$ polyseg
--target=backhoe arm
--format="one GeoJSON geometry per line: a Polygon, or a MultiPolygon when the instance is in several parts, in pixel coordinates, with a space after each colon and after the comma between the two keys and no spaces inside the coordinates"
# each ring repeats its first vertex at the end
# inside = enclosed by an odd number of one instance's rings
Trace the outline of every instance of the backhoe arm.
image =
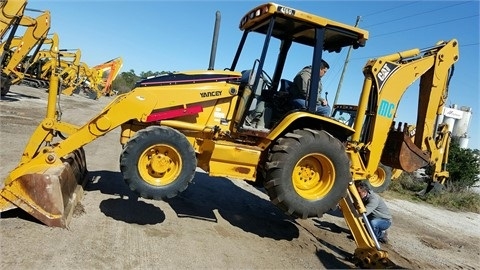
{"type": "MultiPolygon", "coordinates": [[[[410,172],[428,165],[442,164],[448,155],[444,155],[446,143],[439,141],[440,137],[448,141],[449,134],[438,133],[435,128],[437,115],[441,114],[448,95],[448,83],[450,79],[452,67],[459,57],[459,46],[457,40],[440,41],[434,46],[425,50],[415,49],[401,52],[370,60],[364,68],[365,79],[359,102],[358,113],[354,126],[356,132],[352,136],[352,140],[347,148],[352,161],[352,171],[355,179],[365,179],[374,174],[380,163],[403,171],[410,172]],[[419,79],[419,94],[416,125],[412,126],[396,124],[393,120],[398,117],[397,110],[404,94],[413,83],[419,79]],[[416,127],[416,133],[410,134],[410,127],[416,127]]],[[[444,169],[437,165],[435,175],[445,175],[444,169]]]]}

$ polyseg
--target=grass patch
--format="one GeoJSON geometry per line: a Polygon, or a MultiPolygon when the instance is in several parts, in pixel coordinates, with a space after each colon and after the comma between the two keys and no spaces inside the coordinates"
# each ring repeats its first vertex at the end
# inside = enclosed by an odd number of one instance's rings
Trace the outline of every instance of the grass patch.
{"type": "Polygon", "coordinates": [[[422,201],[432,205],[454,211],[480,213],[480,194],[467,190],[457,191],[453,189],[445,189],[439,192],[433,192],[421,197],[417,194],[426,187],[427,183],[415,179],[409,175],[404,173],[397,179],[392,182],[387,191],[382,194],[387,198],[394,198],[417,202],[422,201]]]}

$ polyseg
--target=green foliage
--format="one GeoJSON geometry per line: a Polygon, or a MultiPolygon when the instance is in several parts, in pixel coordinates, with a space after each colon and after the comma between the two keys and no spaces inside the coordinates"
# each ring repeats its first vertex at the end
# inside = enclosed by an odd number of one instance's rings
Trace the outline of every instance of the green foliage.
{"type": "Polygon", "coordinates": [[[140,78],[136,75],[134,70],[132,68],[130,71],[126,72],[121,72],[113,82],[112,85],[112,89],[115,89],[120,94],[129,92],[134,87],[136,80],[137,82],[140,78]]]}
{"type": "Polygon", "coordinates": [[[460,148],[457,141],[453,140],[450,145],[449,158],[447,165],[447,170],[450,175],[447,186],[454,191],[460,191],[472,186],[479,180],[480,170],[480,156],[478,150],[466,149],[460,148]]]}
{"type": "Polygon", "coordinates": [[[389,188],[391,190],[399,191],[400,192],[404,190],[408,190],[414,192],[418,192],[422,190],[426,187],[426,183],[422,181],[415,180],[415,179],[412,174],[404,172],[398,177],[398,179],[394,181],[393,181],[389,188]]]}
{"type": "Polygon", "coordinates": [[[423,199],[427,202],[433,205],[437,205],[450,210],[457,211],[465,211],[477,213],[480,213],[480,194],[478,194],[468,190],[462,190],[464,191],[450,192],[447,191],[440,194],[429,194],[423,199]]]}
{"type": "Polygon", "coordinates": [[[404,172],[400,177],[393,181],[385,194],[388,197],[400,198],[400,199],[412,201],[423,201],[436,206],[455,211],[460,211],[480,213],[480,194],[471,191],[466,189],[460,191],[450,188],[444,189],[442,192],[430,193],[424,196],[419,196],[418,193],[426,187],[427,183],[422,180],[416,180],[412,174],[406,173],[404,172]]]}

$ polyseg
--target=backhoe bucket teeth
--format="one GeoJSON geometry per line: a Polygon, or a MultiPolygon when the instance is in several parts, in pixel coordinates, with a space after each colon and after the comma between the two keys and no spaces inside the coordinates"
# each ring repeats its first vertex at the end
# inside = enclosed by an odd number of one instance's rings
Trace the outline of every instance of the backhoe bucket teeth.
{"type": "Polygon", "coordinates": [[[45,165],[40,168],[34,167],[35,172],[23,175],[6,184],[0,192],[0,212],[8,210],[17,207],[22,209],[43,223],[48,226],[67,228],[69,223],[77,202],[82,199],[87,172],[84,148],[80,148],[63,159],[63,164],[59,166],[45,165]]]}
{"type": "Polygon", "coordinates": [[[381,163],[389,167],[400,169],[406,172],[412,172],[429,164],[430,159],[429,155],[425,153],[414,144],[408,132],[408,128],[405,125],[403,131],[399,128],[396,130],[390,129],[381,159],[381,163]]]}

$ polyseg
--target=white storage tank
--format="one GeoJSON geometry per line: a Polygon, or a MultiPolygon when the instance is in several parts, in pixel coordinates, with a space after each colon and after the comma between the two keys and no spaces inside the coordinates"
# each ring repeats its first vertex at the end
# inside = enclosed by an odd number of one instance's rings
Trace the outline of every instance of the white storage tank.
{"type": "Polygon", "coordinates": [[[469,148],[468,147],[469,138],[465,137],[460,137],[459,142],[459,147],[463,149],[469,148]]]}
{"type": "Polygon", "coordinates": [[[453,133],[453,130],[456,120],[461,119],[463,116],[463,112],[457,109],[457,105],[453,105],[452,107],[444,107],[443,114],[443,123],[448,124],[448,130],[453,133]]]}
{"type": "Polygon", "coordinates": [[[453,138],[457,138],[459,142],[459,146],[462,148],[468,148],[469,137],[468,134],[468,130],[472,115],[472,111],[471,107],[462,106],[459,110],[456,105],[453,105],[449,107],[444,107],[443,114],[437,117],[437,123],[443,123],[448,125],[448,128],[451,133],[453,138]]]}
{"type": "Polygon", "coordinates": [[[461,107],[462,116],[460,119],[456,120],[454,126],[452,136],[457,137],[465,137],[467,136],[468,128],[470,123],[471,113],[471,108],[469,107],[461,107]]]}

